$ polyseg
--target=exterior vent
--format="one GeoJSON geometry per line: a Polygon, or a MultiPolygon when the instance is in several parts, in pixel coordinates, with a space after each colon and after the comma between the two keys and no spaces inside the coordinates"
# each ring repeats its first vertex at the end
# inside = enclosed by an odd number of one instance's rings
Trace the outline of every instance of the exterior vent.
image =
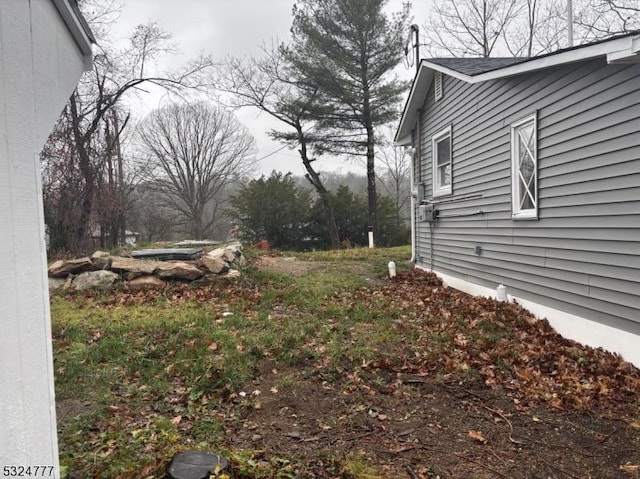
{"type": "Polygon", "coordinates": [[[442,73],[440,72],[436,72],[435,75],[434,87],[435,95],[435,101],[439,101],[443,96],[443,90],[442,73]]]}

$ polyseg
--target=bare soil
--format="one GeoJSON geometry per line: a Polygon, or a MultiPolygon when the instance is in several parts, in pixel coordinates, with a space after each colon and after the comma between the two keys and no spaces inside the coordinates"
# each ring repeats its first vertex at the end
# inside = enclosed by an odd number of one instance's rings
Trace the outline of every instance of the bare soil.
{"type": "MultiPolygon", "coordinates": [[[[640,391],[636,391],[635,404],[622,405],[623,412],[603,401],[594,407],[577,410],[554,403],[534,402],[524,408],[508,387],[489,385],[481,379],[453,380],[444,375],[417,373],[415,368],[404,368],[383,363],[345,366],[341,374],[327,377],[321,364],[310,362],[293,367],[262,360],[245,402],[250,405],[241,421],[230,419],[225,426],[229,449],[257,450],[265,462],[274,457],[297,458],[296,477],[332,478],[337,477],[357,477],[336,468],[339,458],[362,455],[385,478],[507,478],[511,479],[614,478],[640,477],[640,435],[637,408],[640,391]]],[[[307,273],[314,265],[294,258],[262,257],[258,266],[294,275],[307,273]]],[[[557,347],[547,339],[549,349],[557,347]]]]}
{"type": "Polygon", "coordinates": [[[480,383],[446,383],[429,378],[378,371],[360,379],[358,388],[354,389],[351,381],[325,381],[312,364],[293,369],[276,369],[277,365],[264,361],[253,386],[261,394],[252,400],[254,406],[242,422],[229,424],[227,431],[230,448],[259,450],[265,459],[272,457],[299,457],[299,477],[333,478],[338,476],[329,466],[349,452],[363,454],[383,477],[439,478],[518,478],[535,479],[564,478],[608,478],[639,477],[640,451],[638,445],[638,431],[623,421],[541,407],[527,412],[517,411],[511,398],[480,383]],[[283,377],[287,386],[280,386],[283,377]]]}

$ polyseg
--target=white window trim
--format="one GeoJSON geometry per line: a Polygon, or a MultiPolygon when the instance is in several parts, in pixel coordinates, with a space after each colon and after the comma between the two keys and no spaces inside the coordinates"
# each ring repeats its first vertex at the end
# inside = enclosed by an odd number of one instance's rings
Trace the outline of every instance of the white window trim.
{"type": "Polygon", "coordinates": [[[453,148],[452,141],[452,127],[449,126],[432,136],[432,175],[433,197],[449,195],[452,193],[453,173],[452,152],[453,148]],[[449,162],[451,166],[451,180],[449,185],[442,187],[438,187],[438,171],[436,145],[437,143],[447,137],[449,138],[450,152],[449,162]]]}
{"type": "Polygon", "coordinates": [[[537,114],[534,113],[526,117],[511,124],[511,186],[512,208],[512,218],[517,219],[538,219],[538,161],[537,142],[538,138],[537,125],[537,114]],[[518,176],[520,172],[519,169],[519,163],[517,139],[517,129],[529,123],[533,123],[534,133],[534,149],[533,154],[535,163],[534,178],[534,198],[532,198],[534,204],[534,208],[528,209],[520,209],[519,200],[519,191],[520,185],[518,176]]]}

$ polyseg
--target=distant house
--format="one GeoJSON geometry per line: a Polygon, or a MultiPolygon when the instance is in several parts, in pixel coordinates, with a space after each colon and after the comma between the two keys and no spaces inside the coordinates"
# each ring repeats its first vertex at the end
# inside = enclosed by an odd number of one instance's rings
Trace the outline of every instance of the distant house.
{"type": "Polygon", "coordinates": [[[546,317],[561,335],[620,353],[627,359],[640,366],[640,32],[528,59],[424,59],[415,78],[396,135],[397,143],[415,149],[413,169],[414,203],[413,240],[415,265],[438,273],[448,285],[478,295],[496,295],[497,285],[505,285],[510,296],[541,317],[546,317]]]}
{"type": "Polygon", "coordinates": [[[46,466],[46,470],[38,469],[37,475],[58,478],[58,465],[51,333],[47,281],[45,236],[40,175],[39,152],[84,70],[91,67],[92,36],[73,2],[69,0],[1,0],[0,5],[0,177],[0,314],[0,454],[0,466],[24,466],[25,470],[17,469],[12,472],[19,474],[26,471],[28,466],[46,466]]]}
{"type": "MultiPolygon", "coordinates": [[[[98,248],[104,240],[104,239],[100,225],[92,227],[90,231],[93,247],[98,248]]],[[[125,230],[124,235],[124,243],[120,246],[135,246],[137,243],[137,241],[141,234],[137,232],[134,232],[129,230],[125,230]]]]}

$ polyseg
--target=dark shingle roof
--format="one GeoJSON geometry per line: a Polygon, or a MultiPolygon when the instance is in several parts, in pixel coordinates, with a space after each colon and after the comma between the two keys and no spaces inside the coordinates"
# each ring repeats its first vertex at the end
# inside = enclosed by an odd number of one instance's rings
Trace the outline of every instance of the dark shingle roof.
{"type": "Polygon", "coordinates": [[[559,54],[564,52],[581,49],[620,38],[634,36],[640,34],[640,29],[632,31],[587,43],[561,49],[541,55],[530,57],[506,58],[482,58],[478,57],[472,58],[429,58],[424,60],[426,61],[444,67],[468,76],[474,76],[514,65],[519,63],[523,63],[534,60],[559,54]]]}
{"type": "Polygon", "coordinates": [[[473,76],[512,65],[528,60],[528,58],[524,57],[514,58],[430,58],[425,61],[427,61],[458,72],[466,75],[473,76]]]}

